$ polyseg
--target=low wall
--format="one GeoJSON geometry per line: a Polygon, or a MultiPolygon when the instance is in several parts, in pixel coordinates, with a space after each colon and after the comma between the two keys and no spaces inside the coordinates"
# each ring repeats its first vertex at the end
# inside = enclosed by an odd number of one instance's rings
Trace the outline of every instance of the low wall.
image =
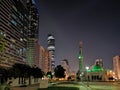
{"type": "Polygon", "coordinates": [[[48,88],[48,80],[40,80],[39,88],[48,88]]]}
{"type": "MultiPolygon", "coordinates": [[[[48,80],[43,80],[39,78],[34,78],[32,76],[30,82],[31,80],[30,84],[33,85],[34,85],[38,84],[38,88],[48,88],[48,80]]],[[[16,86],[29,85],[29,79],[27,79],[25,80],[25,84],[19,83],[19,78],[14,79],[13,77],[11,80],[8,80],[8,84],[9,82],[13,82],[9,84],[12,86],[16,86]]]]}

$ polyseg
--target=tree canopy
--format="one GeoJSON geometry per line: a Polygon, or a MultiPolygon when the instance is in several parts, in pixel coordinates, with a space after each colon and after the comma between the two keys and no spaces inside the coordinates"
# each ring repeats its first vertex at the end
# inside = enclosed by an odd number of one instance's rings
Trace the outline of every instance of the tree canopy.
{"type": "Polygon", "coordinates": [[[33,67],[29,67],[31,66],[25,64],[15,63],[10,70],[12,75],[10,76],[17,77],[22,77],[26,78],[32,76],[36,78],[42,78],[43,76],[43,71],[42,73],[41,69],[33,67]]]}
{"type": "Polygon", "coordinates": [[[64,78],[65,76],[65,69],[60,65],[56,66],[58,67],[55,67],[54,73],[55,71],[55,77],[60,78],[64,78]]]}

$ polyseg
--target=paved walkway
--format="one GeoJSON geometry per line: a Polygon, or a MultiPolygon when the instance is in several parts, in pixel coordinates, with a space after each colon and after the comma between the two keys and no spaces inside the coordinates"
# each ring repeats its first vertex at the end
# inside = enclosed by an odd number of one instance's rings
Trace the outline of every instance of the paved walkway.
{"type": "Polygon", "coordinates": [[[94,82],[96,83],[93,82],[89,84],[89,88],[92,90],[120,90],[120,83],[116,83],[115,81],[115,83],[111,82],[112,83],[106,82],[94,82]]]}
{"type": "MultiPolygon", "coordinates": [[[[107,83],[103,82],[93,83],[89,83],[89,85],[86,84],[88,83],[81,83],[81,82],[77,84],[56,84],[56,86],[61,86],[74,87],[78,87],[79,89],[80,90],[120,90],[120,84],[118,83],[107,83]]],[[[40,87],[37,86],[39,85],[32,85],[34,86],[20,87],[12,87],[12,89],[10,90],[35,90],[40,87]]]]}
{"type": "Polygon", "coordinates": [[[11,87],[11,90],[35,90],[39,88],[39,86],[37,85],[32,85],[32,86],[20,87],[11,87]]]}

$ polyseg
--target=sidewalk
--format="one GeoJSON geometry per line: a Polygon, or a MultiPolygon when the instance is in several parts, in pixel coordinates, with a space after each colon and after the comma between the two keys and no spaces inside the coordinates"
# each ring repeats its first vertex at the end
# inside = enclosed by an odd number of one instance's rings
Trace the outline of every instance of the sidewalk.
{"type": "Polygon", "coordinates": [[[14,87],[10,87],[11,89],[12,90],[35,90],[39,88],[39,85],[37,84],[33,85],[32,85],[24,87],[16,87],[18,86],[14,87]]]}
{"type": "Polygon", "coordinates": [[[109,83],[104,83],[102,84],[90,84],[89,87],[91,90],[120,90],[120,84],[119,83],[107,84],[109,83]]]}

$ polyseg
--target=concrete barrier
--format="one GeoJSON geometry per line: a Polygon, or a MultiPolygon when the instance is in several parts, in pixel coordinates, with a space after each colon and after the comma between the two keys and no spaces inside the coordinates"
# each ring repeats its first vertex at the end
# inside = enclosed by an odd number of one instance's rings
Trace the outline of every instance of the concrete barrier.
{"type": "Polygon", "coordinates": [[[39,88],[48,88],[48,80],[40,80],[39,88]]]}

